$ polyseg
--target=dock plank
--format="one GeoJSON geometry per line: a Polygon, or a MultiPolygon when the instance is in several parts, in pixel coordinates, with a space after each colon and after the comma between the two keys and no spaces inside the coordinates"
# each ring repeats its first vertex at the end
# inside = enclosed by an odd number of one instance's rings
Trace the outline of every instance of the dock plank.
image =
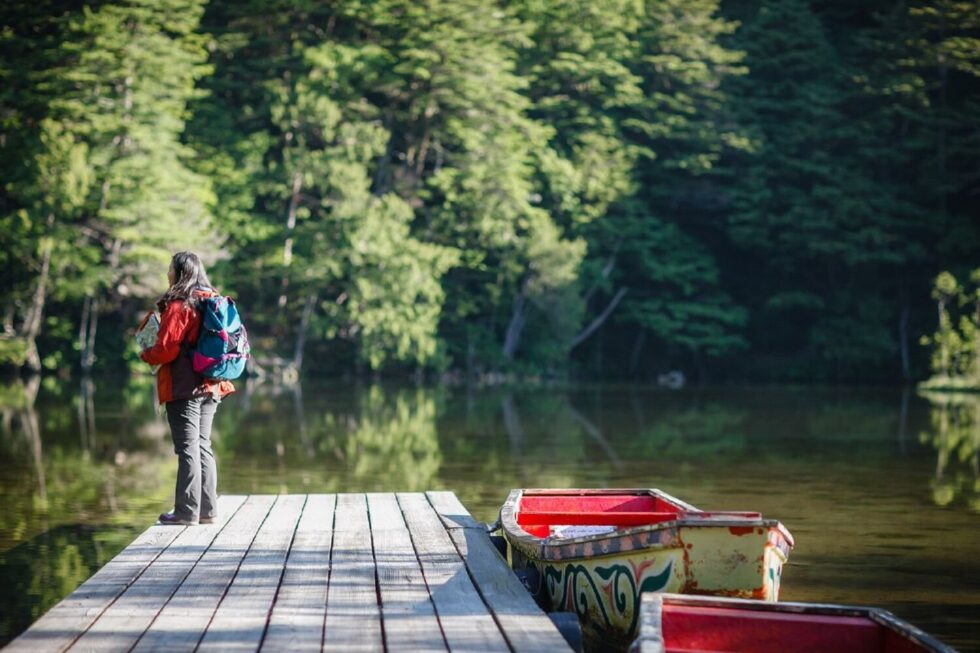
{"type": "Polygon", "coordinates": [[[429,592],[406,525],[394,494],[367,494],[379,585],[386,649],[393,651],[446,651],[447,649],[429,592]]]}
{"type": "Polygon", "coordinates": [[[428,491],[424,494],[437,513],[447,529],[460,528],[472,528],[485,529],[484,525],[476,520],[472,516],[453,492],[449,491],[428,491]]]}
{"type": "Polygon", "coordinates": [[[306,499],[306,495],[281,495],[277,499],[268,516],[259,529],[232,582],[217,609],[197,650],[202,651],[223,650],[255,650],[259,648],[281,580],[288,551],[306,499]]]}
{"type": "Polygon", "coordinates": [[[24,633],[4,649],[12,653],[65,650],[98,619],[103,612],[138,579],[144,571],[186,528],[181,527],[158,525],[149,528],[136,538],[133,542],[62,601],[57,604],[37,621],[24,633]]]}
{"type": "Polygon", "coordinates": [[[227,522],[241,506],[246,498],[241,496],[226,496],[219,499],[218,509],[219,519],[215,524],[183,529],[179,535],[146,569],[73,645],[70,650],[99,651],[129,651],[158,614],[163,606],[179,587],[227,522]]]}
{"type": "Polygon", "coordinates": [[[488,535],[478,529],[461,528],[451,530],[450,535],[486,603],[490,608],[501,630],[514,650],[530,653],[571,650],[549,617],[537,605],[490,541],[488,535]]]}
{"type": "Polygon", "coordinates": [[[339,494],[337,498],[326,616],[324,631],[324,651],[382,651],[383,643],[380,608],[378,604],[375,565],[366,499],[363,494],[339,494]]]}
{"type": "Polygon", "coordinates": [[[308,495],[288,557],[283,578],[262,645],[263,650],[320,651],[322,645],[330,564],[336,495],[308,495]]]}
{"type": "Polygon", "coordinates": [[[541,612],[492,545],[485,530],[451,492],[399,493],[226,496],[220,502],[221,523],[209,526],[190,527],[152,526],[94,576],[9,646],[10,651],[195,651],[199,649],[338,651],[555,651],[569,648],[548,617],[541,612]]]}
{"type": "Polygon", "coordinates": [[[568,645],[548,617],[540,609],[510,569],[506,561],[492,544],[484,527],[473,518],[453,492],[430,491],[425,494],[447,528],[459,555],[464,559],[470,575],[508,641],[515,651],[538,652],[568,650],[568,645]]]}
{"type": "Polygon", "coordinates": [[[276,497],[271,495],[250,495],[218,535],[179,588],[169,600],[135,646],[133,651],[192,651],[197,647],[228,587],[234,577],[258,530],[274,505],[276,497]]]}
{"type": "Polygon", "coordinates": [[[445,637],[450,649],[454,651],[492,651],[509,652],[510,648],[468,574],[466,567],[442,521],[423,493],[398,493],[397,498],[406,522],[445,637]]]}

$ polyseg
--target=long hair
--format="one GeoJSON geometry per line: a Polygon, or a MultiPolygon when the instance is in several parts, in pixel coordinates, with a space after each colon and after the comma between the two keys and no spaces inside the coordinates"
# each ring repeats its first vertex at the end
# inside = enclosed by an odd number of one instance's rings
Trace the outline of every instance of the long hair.
{"type": "Polygon", "coordinates": [[[213,289],[202,262],[196,254],[186,251],[182,251],[173,255],[171,263],[175,276],[174,282],[157,303],[159,310],[164,311],[169,303],[176,300],[182,301],[188,304],[193,303],[193,292],[199,288],[213,289]]]}

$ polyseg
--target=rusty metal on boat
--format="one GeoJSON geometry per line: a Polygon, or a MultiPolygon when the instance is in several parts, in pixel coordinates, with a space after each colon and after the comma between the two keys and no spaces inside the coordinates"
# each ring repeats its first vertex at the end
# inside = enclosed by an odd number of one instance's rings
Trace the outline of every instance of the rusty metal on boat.
{"type": "Polygon", "coordinates": [[[537,584],[531,590],[547,610],[576,612],[587,640],[627,646],[636,634],[642,592],[672,592],[748,598],[775,601],[778,597],[782,568],[793,545],[793,537],[781,523],[754,512],[704,511],[656,489],[513,489],[500,512],[501,525],[509,547],[514,570],[534,569],[537,584]]]}

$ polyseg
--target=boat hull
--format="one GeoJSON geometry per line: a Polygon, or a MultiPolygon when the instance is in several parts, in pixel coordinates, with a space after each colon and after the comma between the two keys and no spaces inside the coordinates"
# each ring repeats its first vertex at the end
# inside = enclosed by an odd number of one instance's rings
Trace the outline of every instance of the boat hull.
{"type": "MultiPolygon", "coordinates": [[[[531,536],[519,526],[513,514],[507,515],[506,503],[501,515],[504,533],[509,545],[514,569],[533,567],[540,584],[532,589],[545,610],[574,612],[578,615],[586,640],[592,645],[624,647],[636,636],[641,594],[649,592],[666,592],[777,600],[782,569],[792,543],[791,538],[778,522],[762,520],[702,519],[678,519],[660,524],[625,529],[599,535],[556,540],[531,536]]],[[[513,494],[507,503],[517,507],[521,498],[513,494]]]]}
{"type": "Polygon", "coordinates": [[[639,653],[671,653],[696,650],[705,653],[743,653],[763,651],[786,653],[954,653],[955,651],[919,629],[884,610],[855,606],[802,603],[774,603],[760,601],[659,593],[645,595],[642,600],[639,633],[630,650],[639,653]]]}

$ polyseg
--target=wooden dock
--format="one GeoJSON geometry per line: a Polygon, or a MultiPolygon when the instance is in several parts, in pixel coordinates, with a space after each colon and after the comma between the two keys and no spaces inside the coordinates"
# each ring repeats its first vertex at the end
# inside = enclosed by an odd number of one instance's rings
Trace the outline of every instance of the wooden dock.
{"type": "Polygon", "coordinates": [[[220,497],[220,522],[204,527],[151,526],[124,550],[7,647],[8,651],[207,651],[211,650],[370,651],[570,651],[550,619],[537,607],[491,543],[482,525],[474,520],[452,492],[317,495],[260,495],[220,497]]]}

